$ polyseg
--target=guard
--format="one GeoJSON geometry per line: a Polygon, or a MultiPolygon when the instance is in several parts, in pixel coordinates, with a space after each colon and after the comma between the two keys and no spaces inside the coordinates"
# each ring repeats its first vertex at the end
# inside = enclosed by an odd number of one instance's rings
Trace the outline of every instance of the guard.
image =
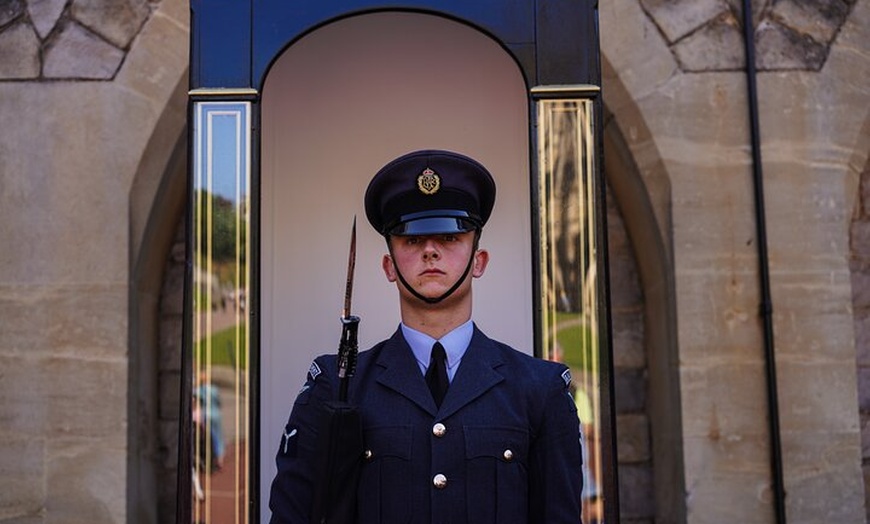
{"type": "MultiPolygon", "coordinates": [[[[575,404],[568,392],[570,373],[564,365],[535,358],[487,337],[472,321],[473,280],[483,277],[491,256],[480,245],[482,230],[493,211],[496,189],[493,177],[481,163],[456,152],[436,150],[415,151],[386,164],[373,178],[365,194],[366,215],[373,228],[385,237],[387,252],[380,261],[387,282],[396,286],[401,314],[399,328],[387,339],[359,354],[354,378],[349,382],[348,401],[358,408],[363,436],[363,454],[356,494],[357,523],[547,524],[580,522],[582,475],[580,433],[575,404]]],[[[312,489],[318,466],[315,459],[318,439],[317,411],[339,391],[337,355],[318,356],[293,407],[276,455],[278,470],[271,491],[272,522],[308,524],[312,505],[312,489]]]]}

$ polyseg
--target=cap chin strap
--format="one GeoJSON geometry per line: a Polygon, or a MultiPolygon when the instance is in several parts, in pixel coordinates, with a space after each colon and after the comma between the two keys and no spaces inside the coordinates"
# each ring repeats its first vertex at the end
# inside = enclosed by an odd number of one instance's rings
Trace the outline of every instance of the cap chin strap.
{"type": "MultiPolygon", "coordinates": [[[[432,298],[424,296],[418,292],[406,281],[398,267],[394,262],[394,266],[398,278],[405,288],[409,290],[412,295],[421,300],[429,304],[435,304],[442,301],[454,293],[458,289],[469,273],[473,264],[474,257],[478,249],[480,234],[480,230],[476,228],[474,237],[473,248],[469,260],[463,273],[450,289],[438,297],[432,298]]],[[[391,257],[395,260],[392,249],[392,244],[387,237],[388,249],[391,257]]]]}

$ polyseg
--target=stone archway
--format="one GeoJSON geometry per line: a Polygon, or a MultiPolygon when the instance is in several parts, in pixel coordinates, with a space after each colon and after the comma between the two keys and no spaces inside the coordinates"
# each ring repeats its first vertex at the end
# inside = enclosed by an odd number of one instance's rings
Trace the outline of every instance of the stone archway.
{"type": "Polygon", "coordinates": [[[166,259],[184,261],[183,239],[180,252],[174,248],[184,216],[187,173],[187,129],[186,125],[187,75],[182,75],[152,134],[130,192],[131,255],[129,307],[128,455],[127,496],[128,519],[139,522],[174,522],[180,377],[183,273],[170,271],[166,259]]]}

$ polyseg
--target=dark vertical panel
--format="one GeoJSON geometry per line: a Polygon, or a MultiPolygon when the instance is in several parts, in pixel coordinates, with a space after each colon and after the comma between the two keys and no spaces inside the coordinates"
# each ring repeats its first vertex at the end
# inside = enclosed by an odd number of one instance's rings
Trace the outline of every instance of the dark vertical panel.
{"type": "MultiPolygon", "coordinates": [[[[269,67],[285,47],[312,29],[334,20],[351,15],[383,10],[428,12],[452,18],[472,24],[491,34],[509,50],[530,48],[534,44],[535,30],[535,7],[532,0],[476,0],[472,2],[465,0],[417,0],[405,2],[375,2],[364,0],[346,0],[338,2],[324,2],[320,0],[291,1],[285,0],[251,0],[254,7],[253,16],[253,87],[259,88],[264,81],[269,67]]],[[[519,60],[528,81],[532,78],[529,60],[519,60]]]]}
{"type": "Polygon", "coordinates": [[[597,30],[597,0],[537,0],[537,71],[538,85],[579,84],[600,85],[599,54],[599,44],[597,30]]]}
{"type": "Polygon", "coordinates": [[[205,88],[251,88],[251,3],[237,0],[190,0],[191,19],[190,89],[205,88]]]}

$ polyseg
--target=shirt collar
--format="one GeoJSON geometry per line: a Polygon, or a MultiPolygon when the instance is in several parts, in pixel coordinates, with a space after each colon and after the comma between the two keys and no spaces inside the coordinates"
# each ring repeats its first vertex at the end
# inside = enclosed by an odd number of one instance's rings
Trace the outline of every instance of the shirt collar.
{"type": "MultiPolygon", "coordinates": [[[[449,332],[438,340],[445,349],[447,357],[448,376],[452,379],[454,373],[469,345],[473,334],[474,325],[472,319],[468,321],[449,332]]],[[[431,356],[431,350],[436,340],[430,336],[407,326],[402,322],[401,327],[403,335],[411,349],[424,375],[429,364],[431,356]]]]}

